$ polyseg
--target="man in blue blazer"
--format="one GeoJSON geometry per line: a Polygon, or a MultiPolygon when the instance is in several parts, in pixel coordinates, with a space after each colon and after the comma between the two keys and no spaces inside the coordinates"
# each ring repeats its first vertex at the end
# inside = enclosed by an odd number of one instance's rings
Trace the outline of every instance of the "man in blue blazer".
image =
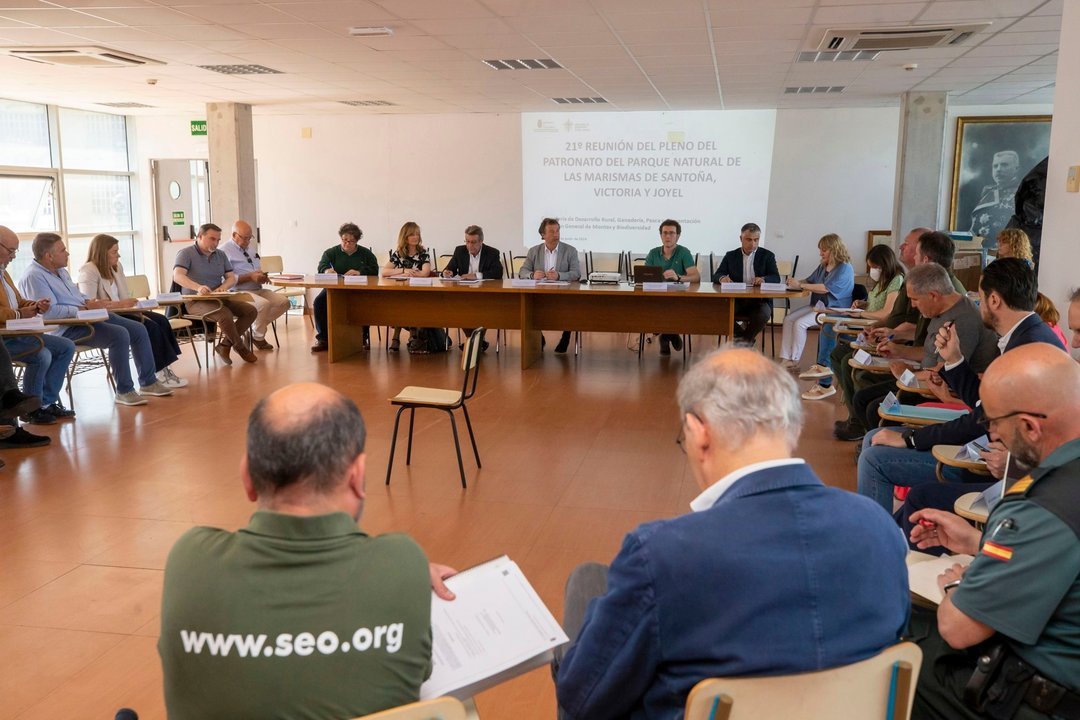
{"type": "Polygon", "coordinates": [[[716,676],[776,675],[820,670],[864,660],[896,642],[906,625],[910,606],[905,558],[906,544],[888,514],[867,499],[823,484],[803,460],[792,458],[803,420],[802,406],[795,380],[776,363],[749,348],[729,347],[713,353],[691,369],[679,384],[678,399],[682,416],[682,446],[701,493],[691,504],[691,514],[644,524],[629,534],[609,569],[591,562],[576,569],[568,582],[564,624],[573,644],[557,659],[556,684],[561,716],[569,718],[681,718],[689,691],[699,680],[716,676]],[[581,625],[581,610],[588,595],[600,595],[589,603],[581,625]]]}
{"type": "Polygon", "coordinates": [[[464,244],[456,247],[451,259],[441,274],[445,277],[459,276],[463,279],[469,280],[502,279],[504,274],[499,250],[485,245],[483,229],[477,225],[471,225],[465,229],[464,244]]]}
{"type": "MultiPolygon", "coordinates": [[[[581,279],[580,265],[576,248],[560,242],[560,225],[558,220],[553,218],[544,218],[539,227],[539,233],[543,242],[529,249],[524,263],[518,276],[525,279],[577,282],[581,279]]],[[[571,335],[570,331],[564,331],[554,352],[561,354],[567,352],[571,335]]]]}
{"type": "MultiPolygon", "coordinates": [[[[764,282],[781,282],[775,256],[771,251],[759,247],[761,232],[760,227],[754,223],[747,223],[742,228],[740,234],[741,248],[726,253],[712,277],[712,283],[729,282],[745,282],[749,285],[759,286],[764,282]]],[[[771,317],[773,304],[771,300],[738,300],[735,304],[735,312],[737,317],[746,319],[744,327],[735,331],[736,338],[752,345],[771,317]]]]}
{"type": "MultiPolygon", "coordinates": [[[[972,412],[954,420],[911,430],[887,428],[874,431],[865,437],[858,465],[858,491],[891,508],[893,485],[913,486],[936,481],[936,460],[930,451],[937,444],[963,445],[986,433],[981,422],[986,418],[979,403],[980,380],[961,352],[956,330],[952,325],[947,325],[939,330],[935,343],[944,365],[940,375],[962,402],[973,408],[972,412]]],[[[1034,311],[1037,294],[1035,274],[1024,261],[1012,257],[993,261],[984,269],[980,282],[980,314],[985,325],[997,332],[999,356],[1026,343],[1046,343],[1065,350],[1059,338],[1034,311]]],[[[983,479],[973,475],[975,481],[983,479]]]]}

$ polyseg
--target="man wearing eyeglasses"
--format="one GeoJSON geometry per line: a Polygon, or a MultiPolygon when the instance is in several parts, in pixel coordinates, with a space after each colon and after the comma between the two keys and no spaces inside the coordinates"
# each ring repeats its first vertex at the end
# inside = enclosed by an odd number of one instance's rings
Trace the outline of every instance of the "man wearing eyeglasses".
{"type": "MultiPolygon", "coordinates": [[[[965,357],[956,325],[947,323],[934,328],[935,332],[929,338],[943,363],[939,375],[973,411],[969,414],[951,421],[913,430],[881,429],[870,433],[865,440],[858,467],[858,490],[891,511],[894,485],[913,486],[934,482],[936,462],[931,451],[934,445],[963,445],[981,436],[986,430],[979,425],[983,410],[978,406],[980,383],[974,367],[965,357]]],[[[997,351],[1002,354],[1029,343],[1046,343],[1064,351],[1059,339],[1033,310],[1037,295],[1036,279],[1032,270],[1021,260],[1009,258],[995,261],[986,267],[980,281],[980,314],[983,325],[999,335],[997,351]]],[[[965,475],[954,479],[983,480],[965,475]]]]}
{"type": "Polygon", "coordinates": [[[281,293],[262,287],[269,279],[267,274],[261,270],[261,260],[256,248],[252,247],[253,230],[249,223],[237,219],[232,228],[231,238],[219,247],[229,260],[238,278],[234,289],[249,294],[257,312],[254,324],[251,329],[253,346],[261,350],[273,350],[274,346],[265,340],[265,334],[270,324],[285,313],[289,307],[289,300],[281,293]]]}
{"type": "Polygon", "coordinates": [[[1045,343],[1033,343],[1013,350],[994,362],[983,377],[980,393],[991,437],[1002,442],[1013,455],[1035,469],[1007,488],[1001,501],[992,508],[982,533],[951,512],[927,509],[913,514],[912,542],[922,549],[940,546],[975,557],[968,567],[956,563],[940,575],[937,583],[945,596],[932,618],[916,613],[911,628],[925,654],[911,717],[918,719],[1047,718],[1080,719],[1080,427],[1080,367],[1065,354],[1045,343]]]}

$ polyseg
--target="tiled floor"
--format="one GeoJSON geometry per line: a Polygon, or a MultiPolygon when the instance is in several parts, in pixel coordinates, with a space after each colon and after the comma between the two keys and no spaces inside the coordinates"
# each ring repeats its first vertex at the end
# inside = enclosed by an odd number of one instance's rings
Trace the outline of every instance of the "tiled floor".
{"type": "MultiPolygon", "coordinates": [[[[610,561],[626,532],[641,522],[684,512],[697,491],[675,439],[679,428],[673,393],[684,366],[680,355],[661,359],[653,351],[640,362],[621,336],[588,335],[581,357],[546,355],[534,369],[521,373],[515,335],[507,352],[485,355],[479,394],[470,406],[484,467],[478,472],[466,454],[469,489],[461,490],[448,423],[441,414],[419,414],[413,463],[405,467],[402,445],[389,488],[383,482],[394,414],[386,400],[405,384],[453,386],[460,382],[456,355],[418,357],[378,352],[336,366],[308,352],[312,331],[298,316],[280,326],[281,350],[259,354],[260,363],[198,370],[188,350],[177,371],[191,380],[191,387],[137,409],[112,405],[100,372],[75,379],[77,422],[32,429],[55,438],[51,448],[0,452],[7,465],[0,473],[0,718],[110,718],[118,706],[135,706],[144,720],[165,717],[156,647],[162,569],[173,540],[194,524],[235,528],[245,524],[252,510],[237,477],[247,414],[258,397],[292,381],[318,381],[334,385],[358,401],[368,425],[368,503],[361,524],[368,532],[405,531],[416,537],[434,561],[464,567],[504,553],[517,560],[557,617],[561,615],[561,590],[568,572],[583,560],[610,561]]],[[[809,403],[801,451],[828,484],[854,488],[853,447],[830,440],[837,399],[809,403]]],[[[479,696],[478,707],[485,720],[554,718],[554,695],[548,673],[541,669],[479,696]]],[[[696,338],[699,357],[711,342],[696,338]]]]}

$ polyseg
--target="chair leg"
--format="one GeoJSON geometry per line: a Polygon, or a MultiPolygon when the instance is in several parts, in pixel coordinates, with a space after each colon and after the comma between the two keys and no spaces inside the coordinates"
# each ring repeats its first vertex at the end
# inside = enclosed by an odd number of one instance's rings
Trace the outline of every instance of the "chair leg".
{"type": "Polygon", "coordinates": [[[463,413],[465,419],[478,469],[482,467],[473,430],[467,408],[463,403],[462,407],[463,413]]]}
{"type": "Polygon", "coordinates": [[[638,359],[640,360],[642,356],[643,352],[643,346],[645,342],[645,333],[639,333],[638,352],[638,359]]]}
{"type": "Polygon", "coordinates": [[[453,412],[448,410],[448,414],[450,417],[452,432],[455,444],[455,447],[462,487],[463,489],[467,487],[461,454],[459,439],[453,412]]]}
{"type": "Polygon", "coordinates": [[[271,324],[275,340],[274,345],[280,349],[280,343],[276,329],[276,321],[273,321],[271,324]]]}
{"type": "Polygon", "coordinates": [[[388,460],[387,474],[386,476],[385,485],[389,485],[391,477],[393,463],[395,454],[399,423],[401,414],[405,407],[401,405],[395,417],[395,421],[390,452],[388,460]]]}
{"type": "Polygon", "coordinates": [[[415,412],[415,408],[410,408],[409,430],[408,435],[407,458],[406,464],[410,466],[411,460],[411,451],[413,443],[413,432],[415,412]]]}

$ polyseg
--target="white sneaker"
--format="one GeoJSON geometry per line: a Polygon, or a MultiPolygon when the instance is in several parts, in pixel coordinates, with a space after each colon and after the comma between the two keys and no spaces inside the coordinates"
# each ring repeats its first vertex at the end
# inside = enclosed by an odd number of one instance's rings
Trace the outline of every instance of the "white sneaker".
{"type": "Polygon", "coordinates": [[[180,378],[168,367],[156,374],[158,382],[168,388],[180,388],[185,387],[190,383],[186,379],[180,378]]]}
{"type": "Polygon", "coordinates": [[[136,391],[130,391],[125,393],[117,393],[115,396],[115,403],[128,406],[136,406],[148,404],[146,399],[142,398],[136,391]]]}
{"type": "Polygon", "coordinates": [[[802,393],[801,397],[806,400],[818,400],[826,398],[836,394],[836,389],[831,385],[827,387],[815,384],[811,389],[806,392],[802,393]]]}
{"type": "Polygon", "coordinates": [[[832,376],[832,371],[826,367],[818,364],[814,364],[805,371],[799,374],[799,379],[814,379],[832,376]]]}
{"type": "Polygon", "coordinates": [[[793,372],[798,370],[798,365],[795,361],[788,359],[780,359],[780,365],[783,369],[788,371],[793,372]]]}
{"type": "Polygon", "coordinates": [[[148,386],[144,386],[140,388],[140,394],[158,397],[168,396],[172,395],[172,390],[156,380],[154,383],[148,386]]]}

